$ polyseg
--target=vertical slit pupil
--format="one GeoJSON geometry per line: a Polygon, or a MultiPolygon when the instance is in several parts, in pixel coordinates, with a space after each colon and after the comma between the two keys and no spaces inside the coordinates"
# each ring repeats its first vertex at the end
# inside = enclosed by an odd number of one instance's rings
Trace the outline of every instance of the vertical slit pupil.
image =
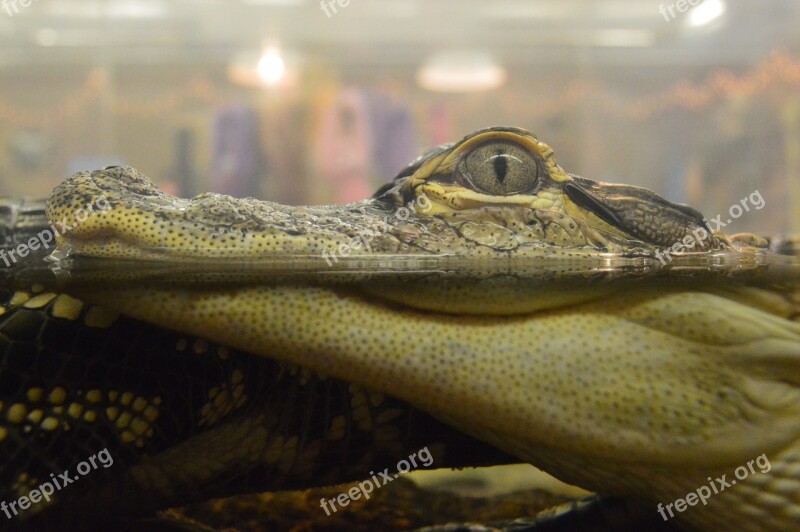
{"type": "Polygon", "coordinates": [[[508,168],[508,164],[506,156],[501,152],[503,151],[498,150],[497,155],[493,158],[493,162],[494,170],[498,180],[502,184],[506,177],[508,168]]]}

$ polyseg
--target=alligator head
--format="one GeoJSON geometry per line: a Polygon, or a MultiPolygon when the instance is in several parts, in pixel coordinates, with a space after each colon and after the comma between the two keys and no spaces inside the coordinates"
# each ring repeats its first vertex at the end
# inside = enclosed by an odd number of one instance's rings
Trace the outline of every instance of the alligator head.
{"type": "Polygon", "coordinates": [[[567,174],[556,163],[552,150],[525,130],[493,127],[424,154],[370,199],[344,206],[298,207],[206,194],[189,201],[166,196],[132,168],[111,168],[76,175],[58,187],[49,200],[48,215],[55,222],[101,199],[109,208],[85,219],[58,242],[75,255],[182,266],[213,263],[241,269],[279,264],[284,273],[296,268],[312,275],[272,281],[269,273],[232,286],[200,280],[74,288],[79,296],[145,320],[378,389],[405,400],[453,426],[536,465],[569,482],[603,493],[627,496],[666,505],[737,470],[763,455],[771,460],[771,471],[753,473],[691,508],[668,511],[677,518],[702,527],[739,526],[786,528],[800,515],[800,325],[791,320],[797,306],[790,290],[736,284],[667,282],[659,275],[631,285],[600,275],[610,260],[643,261],[658,270],[657,253],[693,238],[692,253],[704,255],[764,245],[755,237],[730,239],[710,232],[699,212],[669,202],[642,188],[600,183],[567,174]],[[387,265],[426,275],[377,279],[371,274],[387,265]]]}

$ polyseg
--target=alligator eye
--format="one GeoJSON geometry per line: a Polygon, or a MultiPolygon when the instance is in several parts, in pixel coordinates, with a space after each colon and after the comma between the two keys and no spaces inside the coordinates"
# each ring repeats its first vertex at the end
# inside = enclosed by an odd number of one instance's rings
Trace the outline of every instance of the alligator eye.
{"type": "Polygon", "coordinates": [[[474,149],[462,159],[460,166],[460,174],[472,187],[486,193],[494,195],[511,195],[532,189],[536,184],[543,173],[539,160],[528,151],[519,145],[507,142],[494,142],[481,145],[474,149]]]}

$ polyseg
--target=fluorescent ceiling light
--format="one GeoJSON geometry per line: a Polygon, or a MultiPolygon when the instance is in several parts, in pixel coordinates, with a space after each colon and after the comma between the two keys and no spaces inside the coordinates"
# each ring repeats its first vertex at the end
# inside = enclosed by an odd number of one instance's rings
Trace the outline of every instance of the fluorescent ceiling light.
{"type": "Polygon", "coordinates": [[[605,29],[590,32],[586,37],[586,44],[591,46],[602,47],[648,47],[654,45],[656,40],[654,33],[648,30],[626,29],[605,29]]]}
{"type": "Polygon", "coordinates": [[[248,5],[269,6],[297,6],[305,4],[306,0],[244,0],[244,4],[248,5]]]}
{"type": "Polygon", "coordinates": [[[382,17],[411,18],[418,16],[422,9],[417,0],[405,0],[398,2],[394,1],[384,2],[371,2],[364,5],[374,10],[377,15],[382,17]]]}
{"type": "Polygon", "coordinates": [[[648,2],[632,2],[629,0],[605,0],[607,1],[591,4],[593,16],[605,19],[652,19],[653,5],[648,2]]]}
{"type": "Polygon", "coordinates": [[[110,18],[157,18],[165,16],[167,13],[166,7],[160,2],[147,2],[127,0],[123,1],[112,2],[107,5],[105,9],[105,15],[110,18]]]}
{"type": "Polygon", "coordinates": [[[485,8],[482,5],[481,9],[485,9],[486,16],[496,19],[508,19],[512,20],[527,19],[557,19],[577,16],[583,8],[579,6],[570,5],[557,1],[541,2],[498,2],[486,3],[485,8]]]}
{"type": "Polygon", "coordinates": [[[707,25],[723,16],[727,10],[727,6],[724,0],[703,0],[700,4],[693,8],[689,13],[687,21],[690,26],[698,27],[707,25]]]}
{"type": "Polygon", "coordinates": [[[109,2],[102,2],[86,0],[78,2],[63,0],[56,0],[46,5],[46,10],[51,16],[75,18],[157,18],[167,16],[167,6],[159,0],[116,0],[109,2]]]}
{"type": "Polygon", "coordinates": [[[474,92],[490,90],[501,87],[507,81],[507,71],[495,61],[488,53],[471,51],[454,51],[440,53],[433,56],[420,68],[417,74],[417,81],[420,86],[428,90],[439,92],[474,92]]]}

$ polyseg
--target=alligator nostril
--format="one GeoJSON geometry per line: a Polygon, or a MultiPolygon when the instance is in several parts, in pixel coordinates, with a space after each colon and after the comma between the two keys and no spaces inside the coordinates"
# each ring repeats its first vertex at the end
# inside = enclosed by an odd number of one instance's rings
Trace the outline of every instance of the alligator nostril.
{"type": "Polygon", "coordinates": [[[111,165],[103,168],[103,170],[112,170],[122,168],[120,165],[111,165]]]}

